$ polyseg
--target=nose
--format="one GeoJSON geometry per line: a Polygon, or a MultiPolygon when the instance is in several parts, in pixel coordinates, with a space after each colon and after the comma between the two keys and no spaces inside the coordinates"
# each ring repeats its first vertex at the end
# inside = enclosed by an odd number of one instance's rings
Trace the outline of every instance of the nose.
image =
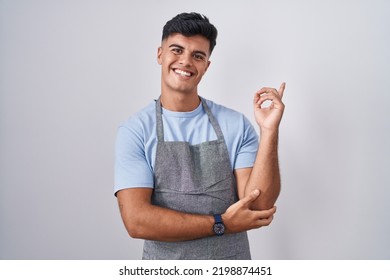
{"type": "Polygon", "coordinates": [[[179,63],[184,66],[187,67],[192,65],[192,55],[189,53],[185,52],[184,51],[180,57],[179,63]]]}

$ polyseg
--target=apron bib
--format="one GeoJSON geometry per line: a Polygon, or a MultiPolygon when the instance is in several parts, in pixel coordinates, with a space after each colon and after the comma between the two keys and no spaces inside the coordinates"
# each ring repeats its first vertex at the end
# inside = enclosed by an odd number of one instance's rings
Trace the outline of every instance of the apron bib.
{"type": "MultiPolygon", "coordinates": [[[[210,141],[191,146],[188,142],[164,141],[164,137],[161,105],[160,98],[156,102],[156,124],[158,140],[154,172],[155,184],[152,196],[152,203],[162,207],[188,213],[210,215],[224,213],[228,207],[237,201],[236,183],[234,175],[231,169],[230,159],[223,135],[219,125],[212,114],[205,101],[201,98],[202,105],[209,118],[217,136],[217,140],[210,141]]],[[[152,241],[146,240],[144,244],[143,259],[251,259],[247,232],[233,234],[226,234],[222,236],[213,236],[189,241],[171,242],[152,241]]]]}

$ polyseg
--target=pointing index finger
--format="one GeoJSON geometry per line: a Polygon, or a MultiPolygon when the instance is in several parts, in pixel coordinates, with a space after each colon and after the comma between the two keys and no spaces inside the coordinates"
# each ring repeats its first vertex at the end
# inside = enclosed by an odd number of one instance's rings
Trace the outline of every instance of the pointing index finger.
{"type": "Polygon", "coordinates": [[[278,91],[279,94],[282,99],[283,95],[285,88],[286,84],[287,83],[283,82],[280,87],[278,91]]]}

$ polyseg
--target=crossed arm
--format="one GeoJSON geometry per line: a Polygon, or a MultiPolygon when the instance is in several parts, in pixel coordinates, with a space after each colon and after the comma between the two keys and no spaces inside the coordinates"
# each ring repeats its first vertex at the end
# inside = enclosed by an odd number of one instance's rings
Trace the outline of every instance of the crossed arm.
{"type": "MultiPolygon", "coordinates": [[[[118,191],[117,195],[122,218],[129,235],[134,238],[140,238],[148,240],[167,241],[180,241],[196,239],[214,235],[212,228],[214,221],[213,216],[207,215],[201,215],[185,213],[157,206],[151,204],[151,198],[152,190],[144,188],[135,188],[118,191]]],[[[274,208],[263,211],[254,211],[249,209],[249,204],[257,198],[259,194],[257,191],[240,200],[228,208],[226,212],[222,215],[228,233],[240,232],[265,226],[270,224],[276,209],[274,208]]]]}
{"type": "MultiPolygon", "coordinates": [[[[261,138],[257,155],[253,168],[235,169],[239,199],[239,201],[229,207],[222,216],[226,229],[226,233],[233,233],[245,231],[270,225],[277,207],[273,206],[280,192],[280,179],[277,150],[278,140],[278,128],[284,109],[284,105],[281,100],[285,86],[283,82],[278,92],[271,88],[264,88],[255,94],[254,103],[255,118],[261,129],[261,138]],[[267,108],[260,108],[265,100],[271,100],[272,104],[267,108]]],[[[214,235],[212,228],[215,219],[209,215],[190,214],[156,206],[151,203],[152,189],[146,188],[134,188],[118,191],[117,196],[122,219],[130,237],[161,241],[180,241],[196,239],[214,235]]]]}

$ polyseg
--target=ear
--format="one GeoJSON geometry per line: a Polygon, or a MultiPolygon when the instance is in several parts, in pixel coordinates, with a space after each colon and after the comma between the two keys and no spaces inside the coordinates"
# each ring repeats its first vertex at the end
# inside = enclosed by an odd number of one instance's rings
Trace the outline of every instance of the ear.
{"type": "Polygon", "coordinates": [[[157,58],[158,64],[161,65],[162,63],[161,54],[162,56],[162,47],[160,47],[162,46],[158,47],[157,58]]]}

